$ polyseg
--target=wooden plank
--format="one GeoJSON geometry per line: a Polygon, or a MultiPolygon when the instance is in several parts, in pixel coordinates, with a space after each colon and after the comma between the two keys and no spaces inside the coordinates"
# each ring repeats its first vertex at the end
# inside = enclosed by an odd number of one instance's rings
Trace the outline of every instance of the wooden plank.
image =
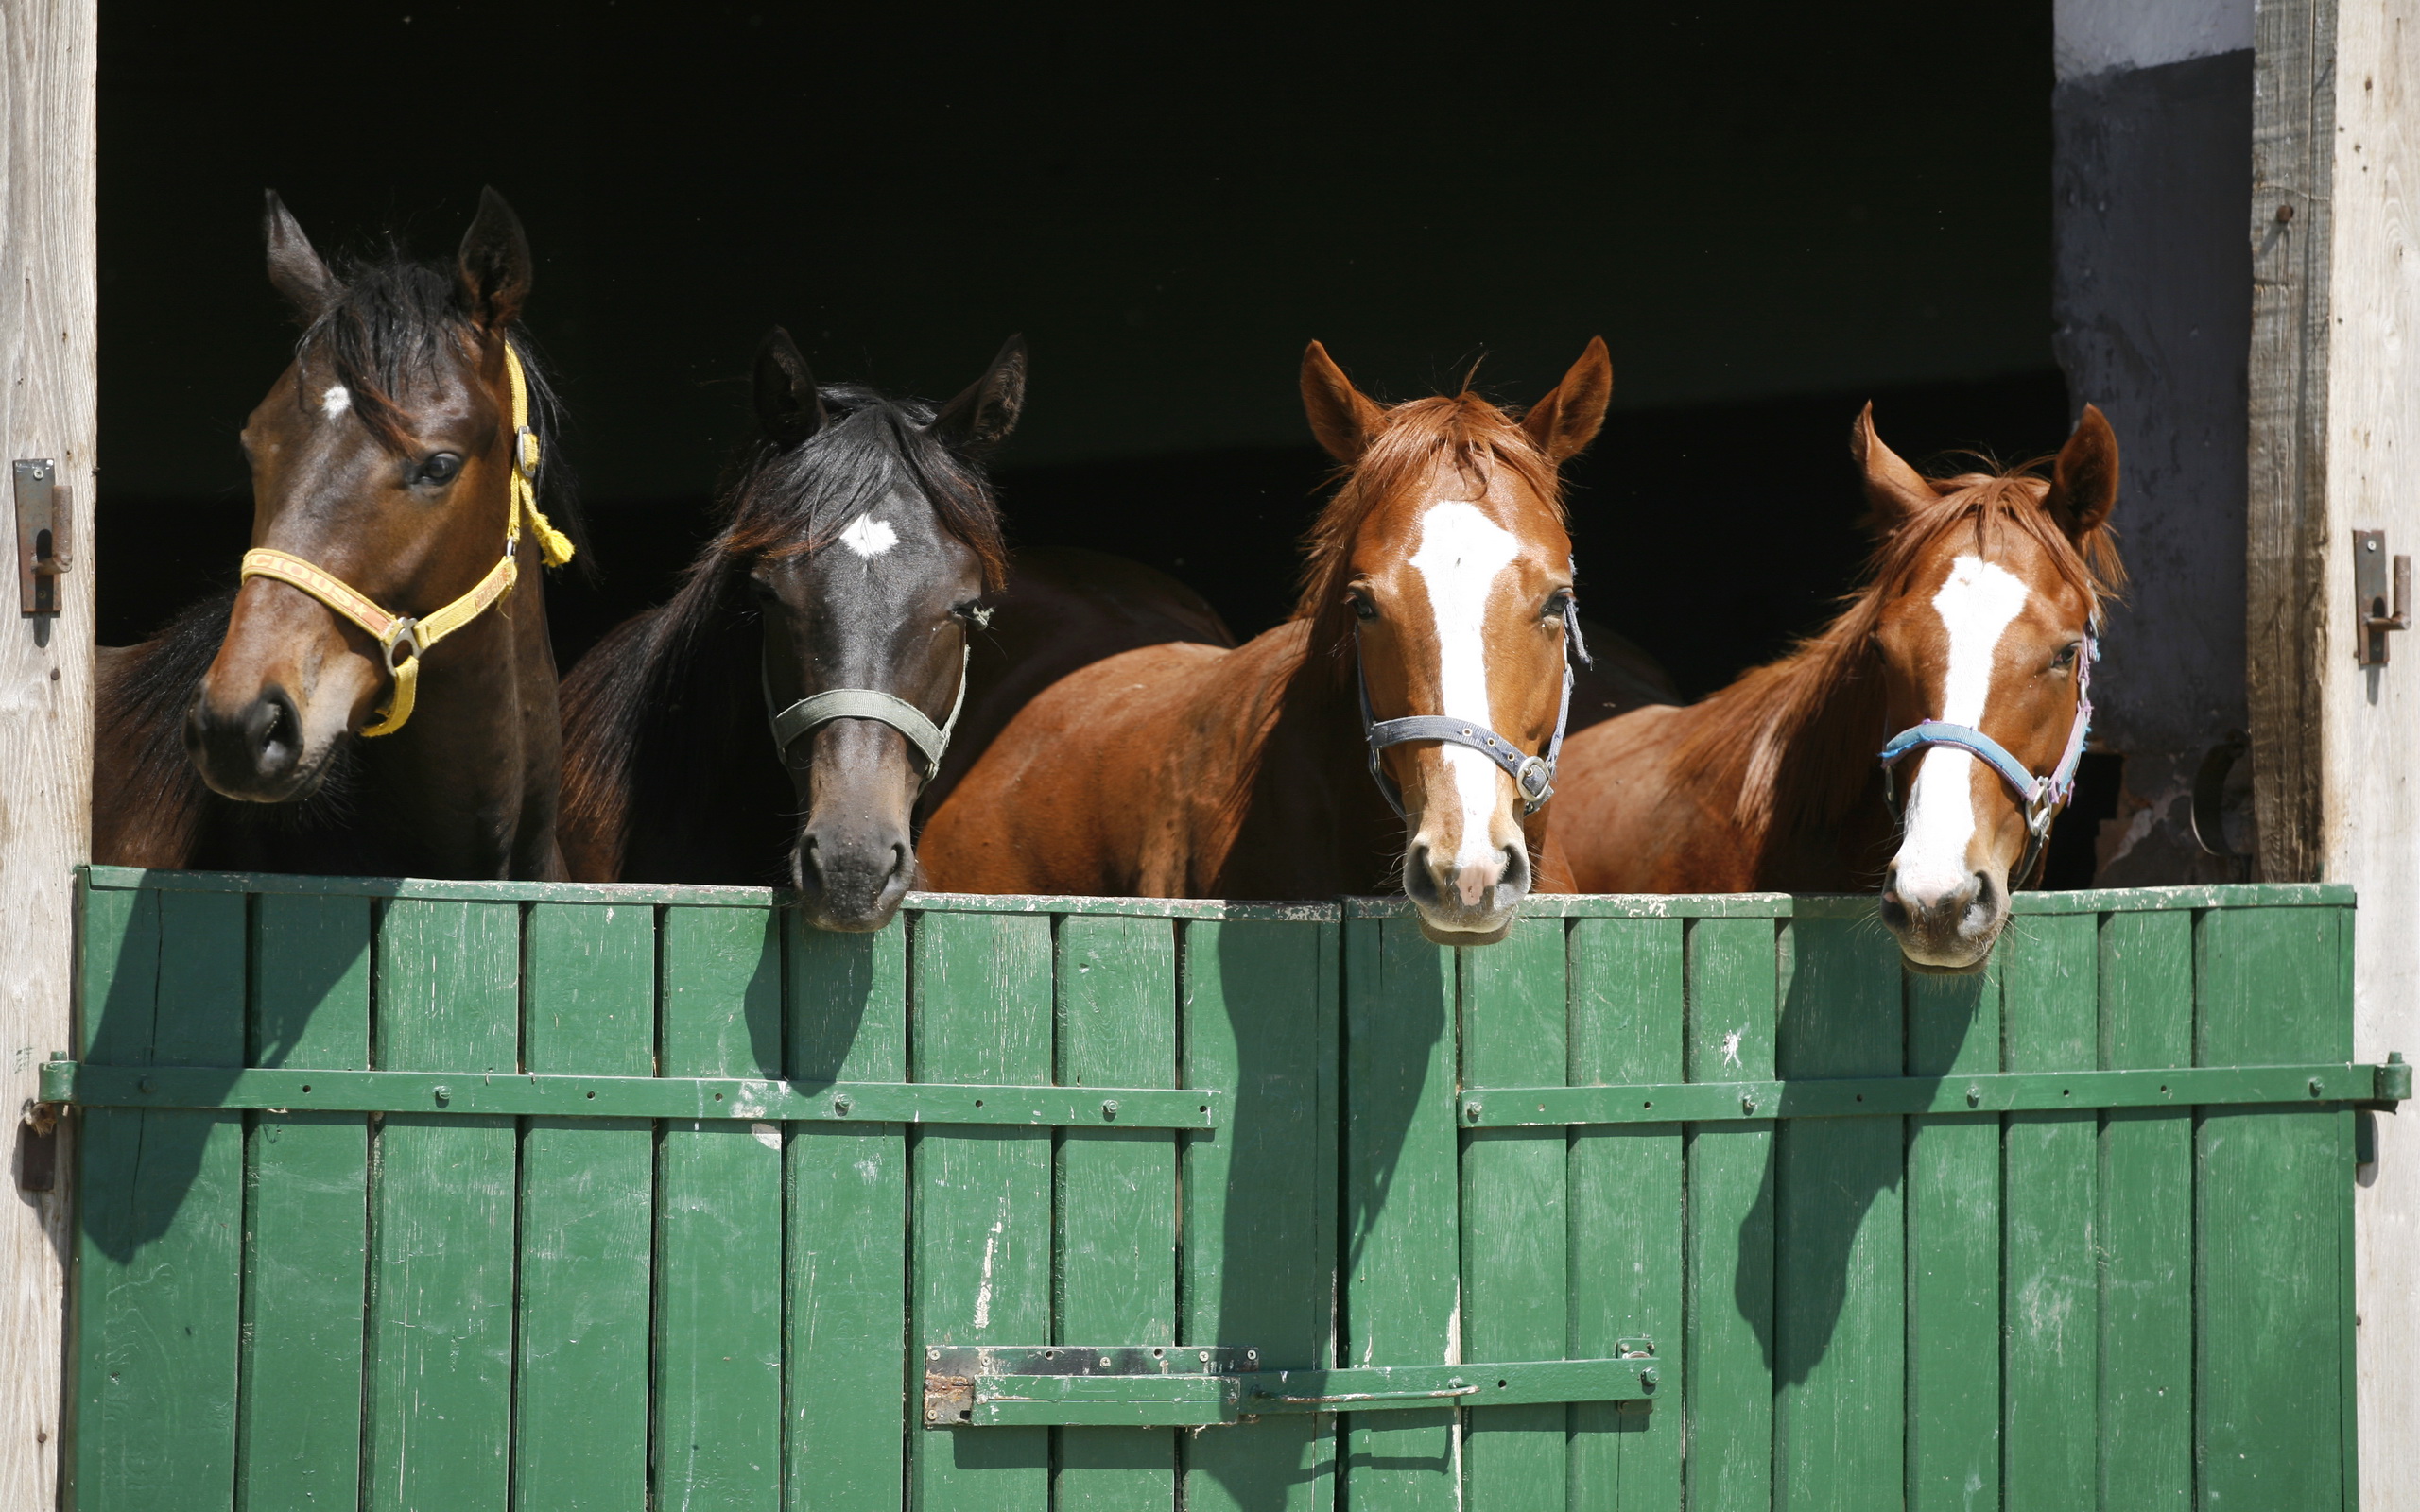
{"type": "MultiPolygon", "coordinates": [[[[249,1131],[246,1160],[245,1290],[237,1503],[244,1507],[347,1508],[356,1505],[360,1486],[368,1243],[369,1125],[365,1114],[262,1112],[249,1131]]],[[[252,901],[251,1064],[366,1070],[370,1064],[372,904],[362,898],[284,896],[252,901]]]]}
{"type": "MultiPolygon", "coordinates": [[[[787,1512],[897,1512],[904,1503],[910,1395],[907,1383],[908,1148],[905,1126],[895,1123],[853,1127],[802,1123],[789,1130],[787,1162],[786,1373],[785,1506],[787,1512]]],[[[908,1071],[906,918],[900,915],[876,935],[815,930],[788,910],[788,1064],[792,1077],[810,1083],[838,1079],[905,1080],[908,1071]]]]}
{"type": "MultiPolygon", "coordinates": [[[[1227,1125],[1216,1134],[1184,1135],[1181,1344],[1257,1348],[1264,1369],[1325,1368],[1334,1366],[1331,1303],[1335,1294],[1338,1106],[1337,924],[1201,920],[1184,925],[1182,988],[1185,1085],[1227,1091],[1233,1104],[1227,1125]]],[[[1275,1416],[1181,1440],[1184,1505],[1191,1512],[1327,1512],[1335,1501],[1335,1417],[1305,1414],[1275,1416]]]]}
{"type": "MultiPolygon", "coordinates": [[[[1054,1279],[1055,1343],[1145,1344],[1176,1339],[1176,1137],[1173,1130],[1072,1128],[1063,1134],[1056,1168],[1057,1257],[1054,1279]]],[[[1059,924],[1056,971],[1056,1079],[1062,1086],[1174,1087],[1177,1070],[1177,932],[1173,920],[1071,916],[1059,924]]],[[[1057,1430],[1052,1506],[1059,1512],[1148,1512],[1175,1506],[1176,1435],[1169,1430],[1067,1427],[1057,1430]]]]}
{"type": "MultiPolygon", "coordinates": [[[[1047,1342],[1051,1329],[1052,1138],[1048,1129],[955,1126],[921,1130],[911,1143],[913,1297],[910,1345],[1047,1342]]],[[[920,1080],[1045,1083],[1051,1077],[1053,993],[1051,919],[1044,915],[931,914],[917,917],[912,933],[912,1074],[920,1080]]],[[[912,1505],[926,1512],[955,1512],[977,1506],[1001,1512],[1045,1512],[1048,1502],[1048,1429],[918,1431],[910,1436],[912,1505]]]]}
{"type": "MultiPolygon", "coordinates": [[[[1902,1119],[1878,1117],[1783,1121],[1776,1163],[1774,1474],[1776,1505],[1863,1509],[1898,1498],[1904,1491],[1905,1242],[1902,1185],[1905,1137],[1902,1119]]],[[[1778,1073],[1791,1079],[1896,1074],[1903,1064],[1901,962],[1895,942],[1861,919],[1799,918],[1782,928],[1778,1073]]]]}
{"type": "MultiPolygon", "coordinates": [[[[1453,1022],[1456,1003],[1455,959],[1450,950],[1426,943],[1412,919],[1352,919],[1344,925],[1345,1139],[1341,1221],[1346,1244],[1341,1364],[1352,1366],[1451,1364],[1459,1359],[1458,1155],[1453,1022]]],[[[1409,1512],[1456,1507],[1461,1500],[1459,1411],[1404,1409],[1347,1416],[1344,1423],[1344,1504],[1409,1512]]]]}
{"type": "MultiPolygon", "coordinates": [[[[783,1210],[783,1133],[780,1124],[693,1121],[666,1127],[657,1147],[654,1366],[656,1503],[770,1511],[780,1503],[784,1416],[782,1365],[783,1235],[771,1217],[783,1210]]],[[[659,1064],[666,1074],[779,1077],[782,1062],[782,924],[776,910],[676,907],[665,910],[660,927],[659,1064]]]]}
{"type": "MultiPolygon", "coordinates": [[[[2095,1233],[2098,1116],[2083,1111],[2010,1114],[2003,1139],[2005,1194],[2003,1486],[2008,1506],[2091,1506],[2096,1493],[2099,1266],[2095,1233]]],[[[2086,1069],[2098,1054],[2098,922],[2086,915],[2039,918],[2001,940],[2004,1065],[2010,1071],[2086,1069]]]]}
{"type": "MultiPolygon", "coordinates": [[[[1694,1127],[1688,1135],[1685,1274],[1685,1504],[1694,1512],[1768,1512],[1773,1503],[1774,1127],[1771,1120],[1694,1127]]],[[[1777,990],[1775,925],[1769,919],[1705,919],[1689,924],[1685,946],[1687,1022],[1685,1054],[1688,1080],[1717,1080],[1774,1075],[1777,990]]]]}
{"type": "MultiPolygon", "coordinates": [[[[507,1505],[513,1330],[515,1130],[512,1118],[389,1114],[376,1136],[372,1191],[366,1503],[378,1512],[441,1506],[452,1512],[483,1512],[507,1505]]],[[[385,904],[379,926],[372,1051],[383,1068],[512,1074],[518,1052],[520,911],[516,904],[399,900],[385,904]]]]}
{"type": "MultiPolygon", "coordinates": [[[[2099,1164],[2100,1338],[2099,1506],[2108,1512],[2183,1512],[2192,1502],[2192,1113],[2188,1110],[2118,1109],[2102,1116],[2099,1164]]],[[[2180,912],[2111,915],[2100,930],[2100,1064],[2113,1068],[2188,1066],[2192,1062],[2193,988],[2192,914],[2180,912]]]]}
{"type": "MultiPolygon", "coordinates": [[[[2328,1108],[2244,1109],[2204,1109],[2195,1135],[2196,1455],[2202,1505],[2347,1506],[2342,1449],[2338,1238],[2350,1174],[2339,1161],[2341,1111],[2328,1108]]],[[[2196,1061],[2203,1064],[2256,1063],[2292,1054],[2320,1059],[2350,1053],[2338,971],[2340,910],[2313,909],[2213,910],[2201,918],[2195,940],[2196,1061]]]]}
{"type": "MultiPolygon", "coordinates": [[[[523,1131],[519,1212],[520,1292],[513,1453],[515,1512],[547,1509],[645,1509],[648,1490],[648,1362],[654,1139],[647,1119],[531,1118],[523,1131]]],[[[523,1057],[529,1072],[648,1076],[654,1070],[655,920],[652,908],[628,905],[538,903],[526,922],[523,1057]]]]}
{"type": "MultiPolygon", "coordinates": [[[[7,605],[0,652],[0,874],[7,879],[7,928],[0,939],[0,1106],[20,1113],[37,1103],[39,1065],[70,1046],[76,934],[76,865],[90,856],[94,647],[96,403],[96,0],[0,0],[0,288],[9,292],[0,331],[0,478],[12,458],[48,458],[59,466],[73,568],[57,581],[60,614],[27,617],[7,605]]],[[[0,1316],[0,1507],[50,1507],[60,1497],[65,1276],[62,1260],[75,1243],[67,1180],[44,1194],[19,1193],[0,1224],[0,1273],[9,1278],[0,1316]]]]}
{"type": "MultiPolygon", "coordinates": [[[[1461,1171],[1462,1355],[1475,1362],[1546,1360],[1560,1357],[1569,1340],[1567,1140],[1561,1129],[1489,1129],[1466,1134],[1461,1171]]],[[[1459,952],[1461,977],[1461,1065],[1464,1084],[1548,1084],[1561,1081],[1567,1071],[1566,945],[1562,920],[1530,920],[1495,947],[1459,952]]],[[[1564,1505],[1568,1476],[1567,1407],[1562,1403],[1468,1409],[1464,1412],[1464,1507],[1478,1512],[1543,1512],[1564,1505]]]]}
{"type": "MultiPolygon", "coordinates": [[[[1907,1506],[1913,1512],[1989,1512],[2000,1504],[2001,1321],[2001,1130],[1998,1116],[1985,1115],[1910,1118],[1907,1159],[1907,1506]]],[[[1906,974],[1907,1071],[1910,1075],[1946,1078],[1998,1070],[2001,1036],[2001,967],[1996,956],[1979,972],[1964,975],[1906,974]]]]}
{"type": "MultiPolygon", "coordinates": [[[[243,1114],[218,1110],[94,1111],[88,1118],[81,1162],[82,1224],[78,1245],[76,1419],[68,1492],[84,1510],[223,1508],[233,1504],[243,1205],[243,1114]]],[[[86,969],[101,998],[97,1019],[87,1017],[88,1056],[119,1063],[240,1067],[245,1052],[245,902],[240,896],[165,893],[95,913],[86,925],[86,969]]]]}
{"type": "MultiPolygon", "coordinates": [[[[1624,1339],[1652,1339],[1663,1358],[1683,1359],[1683,1228],[1672,1217],[1684,1211],[1684,1139],[1680,1125],[1573,1129],[1567,1154],[1569,1357],[1613,1358],[1624,1339]]],[[[1678,919],[1575,919],[1567,936],[1569,1082],[1610,1085],[1683,1079],[1685,1021],[1685,925],[1678,919]]],[[[1568,1418],[1571,1437],[1564,1503],[1571,1512],[1668,1512],[1681,1504],[1682,1404],[1677,1393],[1658,1403],[1573,1403],[1568,1418]]]]}

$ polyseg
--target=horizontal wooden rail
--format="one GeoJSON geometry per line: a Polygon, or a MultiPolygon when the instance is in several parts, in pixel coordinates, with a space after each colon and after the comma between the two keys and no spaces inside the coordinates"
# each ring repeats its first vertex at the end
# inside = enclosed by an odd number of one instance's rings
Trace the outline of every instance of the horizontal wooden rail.
{"type": "Polygon", "coordinates": [[[2070,1109],[2346,1102],[2393,1103],[2411,1097],[2412,1070],[2397,1055],[2385,1063],[2342,1063],[1992,1074],[1919,1077],[1761,1080],[1581,1087],[1469,1088],[1461,1095],[1461,1116],[1468,1126],[1502,1127],[2006,1112],[2070,1109]]]}

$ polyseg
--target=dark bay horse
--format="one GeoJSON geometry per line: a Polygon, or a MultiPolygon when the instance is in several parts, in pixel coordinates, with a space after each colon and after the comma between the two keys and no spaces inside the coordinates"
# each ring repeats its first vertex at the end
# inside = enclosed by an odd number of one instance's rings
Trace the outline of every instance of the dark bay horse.
{"type": "Polygon", "coordinates": [[[489,189],[450,268],[389,256],[332,271],[273,193],[265,207],[269,278],[304,327],[293,358],[241,433],[254,481],[254,524],[238,590],[194,606],[151,642],[103,652],[96,689],[94,855],[101,861],[146,866],[464,878],[561,877],[555,833],[561,738],[541,570],[572,553],[540,505],[573,525],[552,451],[557,406],[516,323],[531,283],[531,254],[519,220],[489,189]]]}
{"type": "Polygon", "coordinates": [[[1868,581],[1833,623],[1788,656],[1692,706],[1638,710],[1573,737],[1565,751],[1557,831],[1582,890],[1615,892],[1881,889],[1880,915],[1915,965],[1957,971],[1981,963],[2007,918],[2009,887],[2029,884],[2067,789],[2089,716],[2088,676],[2102,602],[2123,580],[2107,524],[2118,488],[2118,448],[2105,419],[2090,405],[2045,477],[2034,468],[1927,478],[1892,453],[1874,432],[1870,405],[1851,435],[1879,538],[1868,581]],[[1904,825],[1892,813],[1892,782],[1906,798],[1904,825]],[[1889,742],[1896,772],[1876,760],[1889,742]]]}
{"type": "Polygon", "coordinates": [[[776,327],[758,352],[754,388],[763,438],[752,444],[726,501],[727,521],[692,565],[675,598],[615,627],[565,679],[564,850],[579,879],[795,885],[807,919],[826,929],[879,929],[917,877],[910,816],[919,793],[950,742],[984,593],[1000,588],[1007,563],[995,501],[981,464],[1013,426],[1023,406],[1028,360],[1022,340],[1011,336],[984,375],[945,405],[889,399],[854,385],[819,388],[788,334],[776,327]]]}
{"type": "Polygon", "coordinates": [[[1313,433],[1347,471],[1311,532],[1305,590],[1294,619],[1236,649],[1173,644],[1114,656],[1060,680],[1028,704],[985,751],[927,826],[921,844],[931,886],[966,891],[1283,899],[1385,889],[1398,869],[1432,939],[1466,945],[1501,939],[1528,890],[1566,885],[1538,804],[1564,706],[1573,579],[1556,469],[1595,437],[1611,394],[1611,362],[1598,340],[1554,390],[1518,421],[1469,392],[1383,407],[1356,390],[1317,342],[1306,351],[1301,383],[1313,433]]]}

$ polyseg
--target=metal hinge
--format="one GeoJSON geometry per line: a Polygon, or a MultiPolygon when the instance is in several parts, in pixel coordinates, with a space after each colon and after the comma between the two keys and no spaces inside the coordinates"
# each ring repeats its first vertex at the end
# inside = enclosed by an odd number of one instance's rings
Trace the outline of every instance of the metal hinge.
{"type": "Polygon", "coordinates": [[[1263,1370],[1253,1348],[1187,1346],[928,1346],[925,1351],[924,1425],[929,1429],[1020,1426],[1218,1426],[1265,1415],[1594,1401],[1649,1401],[1666,1385],[1669,1366],[1656,1359],[1651,1340],[1623,1339],[1617,1358],[1358,1368],[1263,1370]]]}

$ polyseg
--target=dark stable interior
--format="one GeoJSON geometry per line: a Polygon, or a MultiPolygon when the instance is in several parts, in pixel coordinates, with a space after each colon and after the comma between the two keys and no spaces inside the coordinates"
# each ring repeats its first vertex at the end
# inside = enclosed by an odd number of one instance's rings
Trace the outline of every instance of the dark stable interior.
{"type": "MultiPolygon", "coordinates": [[[[710,525],[717,477],[753,422],[746,380],[764,328],[787,325],[821,378],[946,398],[1015,330],[1034,353],[1027,417],[995,468],[1012,541],[1115,550],[1184,578],[1248,636],[1288,611],[1299,538],[1329,472],[1304,426],[1294,382],[1304,342],[1317,336],[1367,391],[1395,400],[1475,381],[1507,404],[1535,400],[1598,334],[1615,355],[1616,407],[1592,452],[1566,470],[1584,610],[1642,644],[1691,697],[1783,651],[1852,585],[1864,547],[1845,435],[1868,399],[1886,441],[1921,464],[1967,449],[2015,461],[2056,449],[2077,403],[2051,361],[2049,5],[1523,9],[1477,19],[1464,8],[976,9],[619,3],[210,8],[114,0],[101,21],[101,639],[139,640],[190,598],[233,580],[251,518],[237,429],[283,365],[294,330],[263,276],[259,192],[276,187],[326,254],[402,245],[448,259],[486,182],[519,211],[539,262],[527,322],[570,410],[559,464],[577,470],[598,573],[557,575],[548,607],[564,665],[619,619],[663,597],[710,525]]],[[[2088,885],[2095,826],[2115,808],[2115,758],[2092,757],[2050,857],[2050,885],[2088,885]]]]}

